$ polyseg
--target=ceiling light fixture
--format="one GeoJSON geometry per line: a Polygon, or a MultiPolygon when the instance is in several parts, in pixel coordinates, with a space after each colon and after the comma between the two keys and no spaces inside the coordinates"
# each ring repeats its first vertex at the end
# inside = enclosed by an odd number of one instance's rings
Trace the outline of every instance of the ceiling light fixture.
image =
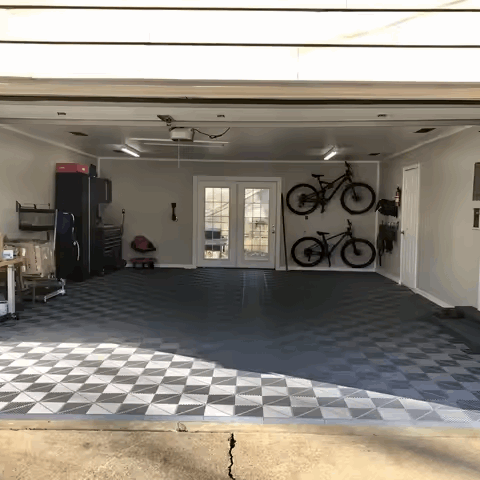
{"type": "Polygon", "coordinates": [[[333,147],[325,154],[324,159],[325,161],[329,160],[335,156],[338,153],[335,147],[333,147]]]}
{"type": "Polygon", "coordinates": [[[71,134],[77,136],[81,136],[85,137],[89,135],[82,132],[68,132],[71,134]]]}
{"type": "Polygon", "coordinates": [[[377,156],[381,154],[376,152],[375,153],[371,153],[368,155],[373,156],[377,156]]]}
{"type": "Polygon", "coordinates": [[[121,151],[135,157],[140,157],[140,153],[131,147],[127,146],[122,146],[121,149],[121,151]]]}

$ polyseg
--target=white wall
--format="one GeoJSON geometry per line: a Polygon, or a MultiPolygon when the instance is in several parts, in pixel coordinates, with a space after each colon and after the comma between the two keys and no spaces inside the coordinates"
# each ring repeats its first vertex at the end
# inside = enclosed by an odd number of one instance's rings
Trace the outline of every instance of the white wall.
{"type": "MultiPolygon", "coordinates": [[[[316,184],[310,173],[325,173],[325,180],[332,180],[344,173],[344,165],[340,163],[326,163],[308,164],[292,162],[288,163],[194,162],[182,161],[179,169],[176,162],[141,160],[113,160],[101,159],[101,175],[113,180],[113,202],[105,211],[105,218],[109,221],[117,223],[121,220],[121,210],[125,207],[126,215],[124,242],[124,258],[128,259],[138,255],[130,249],[129,244],[135,235],[146,235],[157,247],[156,255],[158,263],[187,265],[192,264],[193,218],[193,176],[198,175],[213,176],[262,177],[282,177],[282,185],[284,194],[294,185],[300,183],[316,184]],[[171,222],[171,205],[177,203],[178,222],[171,222]]],[[[328,206],[324,215],[318,209],[306,219],[286,210],[286,223],[288,252],[297,239],[306,235],[314,235],[317,229],[337,234],[346,229],[346,218],[352,219],[355,235],[375,242],[375,215],[373,211],[357,216],[351,216],[340,206],[340,190],[328,206]]],[[[377,163],[353,163],[355,179],[369,183],[376,191],[377,179],[377,163]]],[[[333,264],[338,267],[344,267],[337,249],[333,264]]],[[[282,242],[281,255],[281,264],[284,265],[283,246],[282,242]]],[[[277,228],[277,232],[281,232],[281,228],[277,228]]]]}
{"type": "MultiPolygon", "coordinates": [[[[18,215],[16,211],[16,201],[22,203],[49,203],[54,207],[55,163],[82,163],[86,164],[95,163],[92,158],[80,155],[62,148],[45,143],[5,129],[0,128],[0,232],[11,238],[19,234],[18,225],[18,215]]],[[[26,232],[22,232],[22,237],[32,236],[26,232]]],[[[44,234],[36,233],[37,237],[44,234]]]]}
{"type": "MultiPolygon", "coordinates": [[[[480,231],[473,231],[473,207],[480,207],[479,202],[472,202],[474,163],[480,161],[480,134],[477,128],[472,128],[422,147],[381,164],[381,197],[393,199],[397,185],[402,186],[403,166],[420,163],[420,206],[418,268],[418,288],[454,306],[476,306],[479,274],[480,246],[480,231]]],[[[385,273],[398,277],[400,273],[400,243],[395,245],[393,254],[382,257],[382,268],[385,273]]]]}

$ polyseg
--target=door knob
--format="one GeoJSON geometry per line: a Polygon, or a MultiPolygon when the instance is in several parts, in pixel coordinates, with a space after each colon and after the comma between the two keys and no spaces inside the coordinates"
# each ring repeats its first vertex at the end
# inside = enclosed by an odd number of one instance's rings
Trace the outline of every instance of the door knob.
{"type": "Polygon", "coordinates": [[[404,235],[405,231],[403,230],[402,229],[401,234],[404,235]]]}

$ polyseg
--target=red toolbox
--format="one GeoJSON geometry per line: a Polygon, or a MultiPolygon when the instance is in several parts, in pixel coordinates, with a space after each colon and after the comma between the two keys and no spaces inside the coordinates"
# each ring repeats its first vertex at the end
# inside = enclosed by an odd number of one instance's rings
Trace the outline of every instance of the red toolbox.
{"type": "Polygon", "coordinates": [[[83,173],[88,175],[89,173],[89,167],[88,165],[72,163],[57,163],[56,166],[56,172],[65,173],[83,173]]]}

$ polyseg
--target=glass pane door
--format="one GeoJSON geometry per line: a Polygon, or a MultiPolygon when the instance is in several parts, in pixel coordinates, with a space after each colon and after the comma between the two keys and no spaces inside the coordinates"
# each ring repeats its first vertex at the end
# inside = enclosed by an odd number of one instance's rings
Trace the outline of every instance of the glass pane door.
{"type": "Polygon", "coordinates": [[[276,183],[256,182],[241,182],[239,186],[239,218],[240,224],[238,241],[239,249],[237,256],[237,266],[241,267],[264,268],[274,268],[275,263],[275,242],[276,228],[275,224],[276,214],[276,183]]]}
{"type": "Polygon", "coordinates": [[[234,207],[236,186],[233,182],[210,181],[198,181],[198,229],[197,262],[198,266],[219,266],[230,267],[235,266],[236,259],[235,250],[235,238],[232,239],[230,234],[231,230],[235,231],[236,220],[232,216],[237,216],[234,207]]]}

